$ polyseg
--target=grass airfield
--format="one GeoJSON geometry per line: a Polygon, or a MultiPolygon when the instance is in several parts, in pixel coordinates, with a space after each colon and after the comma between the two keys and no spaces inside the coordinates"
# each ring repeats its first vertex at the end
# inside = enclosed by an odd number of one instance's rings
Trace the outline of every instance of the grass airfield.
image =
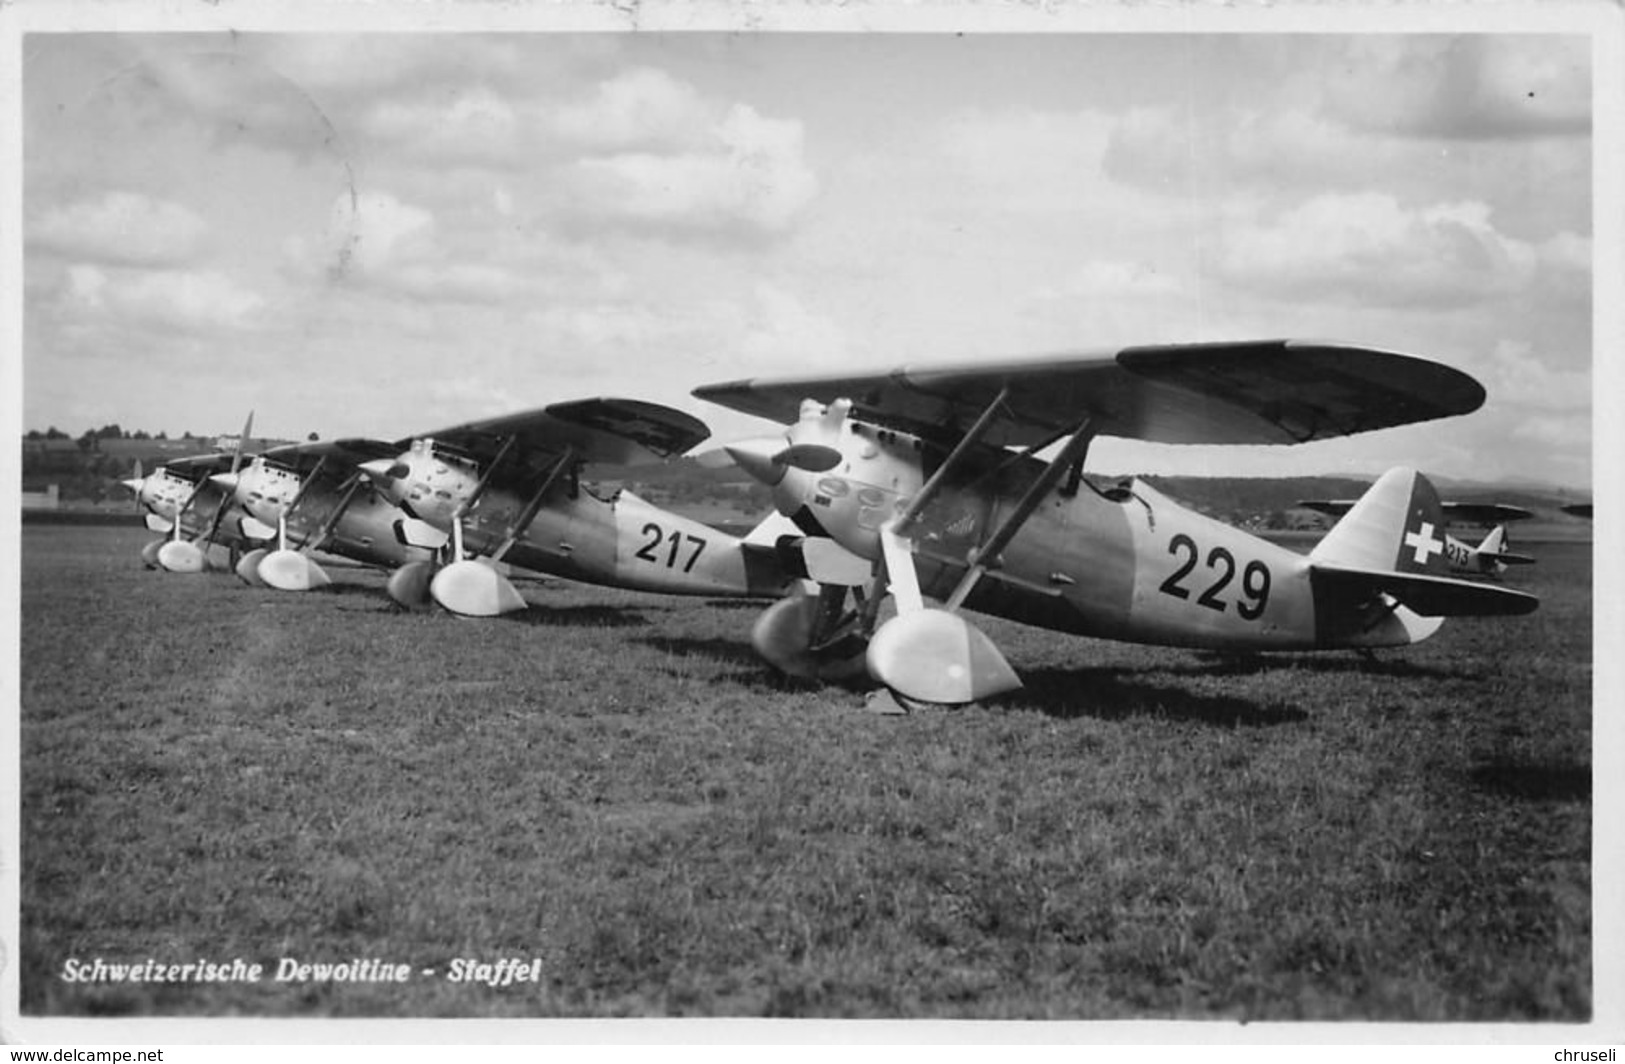
{"type": "Polygon", "coordinates": [[[523,584],[530,611],[493,622],[395,610],[375,573],[343,569],[340,588],[300,596],[247,588],[232,576],[180,577],[141,570],[142,529],[29,525],[23,529],[21,608],[21,1010],[24,1015],[294,1016],[717,1016],[1458,1021],[1585,1020],[1591,1016],[1591,545],[1526,543],[1541,563],[1512,575],[1544,602],[1530,617],[1451,621],[1432,641],[1367,662],[1349,653],[1239,658],[1077,639],[979,617],[1028,685],[986,706],[883,718],[866,712],[861,692],[777,682],[748,648],[757,605],[641,595],[551,581],[523,584]],[[261,983],[84,985],[61,978],[64,961],[254,961],[267,965],[261,983]],[[399,983],[275,982],[269,974],[283,956],[310,963],[373,959],[437,971],[399,983]],[[537,960],[541,980],[498,988],[446,978],[455,958],[537,960]]]}

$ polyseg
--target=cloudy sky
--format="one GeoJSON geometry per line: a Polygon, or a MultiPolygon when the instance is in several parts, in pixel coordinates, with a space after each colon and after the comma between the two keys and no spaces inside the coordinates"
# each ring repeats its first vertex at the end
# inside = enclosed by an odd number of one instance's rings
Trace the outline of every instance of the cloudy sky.
{"type": "Polygon", "coordinates": [[[1083,350],[1135,343],[1289,336],[1340,339],[1426,355],[1474,374],[1491,395],[1481,412],[1446,423],[1294,449],[1097,447],[1092,469],[1229,473],[1374,472],[1401,460],[1443,475],[1534,478],[1582,489],[1591,486],[1593,217],[1591,41],[1565,35],[562,33],[418,35],[28,33],[23,39],[24,428],[231,431],[251,407],[263,433],[396,436],[564,399],[620,393],[669,403],[704,417],[722,438],[766,427],[688,397],[694,385],[749,375],[1083,350]]]}

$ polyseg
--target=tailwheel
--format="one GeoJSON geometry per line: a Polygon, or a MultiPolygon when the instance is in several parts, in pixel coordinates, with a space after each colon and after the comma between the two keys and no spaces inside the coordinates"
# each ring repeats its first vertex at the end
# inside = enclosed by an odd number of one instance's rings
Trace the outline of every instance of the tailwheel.
{"type": "Polygon", "coordinates": [[[329,586],[332,581],[319,564],[300,551],[284,548],[269,553],[259,562],[258,575],[268,586],[285,591],[302,591],[329,586]]]}

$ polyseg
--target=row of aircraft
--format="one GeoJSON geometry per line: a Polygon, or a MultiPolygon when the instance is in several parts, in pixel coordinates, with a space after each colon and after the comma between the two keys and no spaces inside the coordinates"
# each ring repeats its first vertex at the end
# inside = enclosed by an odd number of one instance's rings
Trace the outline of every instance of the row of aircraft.
{"type": "Polygon", "coordinates": [[[710,437],[704,422],[667,406],[626,398],[595,398],[459,425],[403,440],[341,439],[186,459],[130,481],[152,528],[169,534],[146,550],[148,563],[173,571],[202,571],[210,543],[232,547],[242,579],[292,591],[330,582],[314,551],[391,569],[387,593],[405,606],[434,602],[457,615],[492,616],[527,606],[509,577],[516,570],[665,594],[774,599],[752,627],[752,645],[775,669],[800,678],[876,681],[896,705],[972,703],[1021,686],[1015,669],[966,613],[983,613],[1078,635],[1170,646],[1245,651],[1399,647],[1430,637],[1450,616],[1521,615],[1538,607],[1534,595],[1457,574],[1493,573],[1530,559],[1507,551],[1503,527],[1475,548],[1446,534],[1449,519],[1475,519],[1462,505],[1449,512],[1426,477],[1408,466],[1389,470],[1359,499],[1308,503],[1338,520],[1307,555],[1188,510],[1139,479],[1103,484],[1083,472],[1091,442],[1101,435],[1175,444],[1301,444],[1471,413],[1485,402],[1484,388],[1468,374],[1415,356],[1341,343],[1270,340],[1136,347],[1015,362],[732,381],[695,388],[695,397],[776,423],[774,432],[699,454],[704,463],[731,462],[771,489],[775,512],[739,538],[652,505],[627,490],[604,496],[581,477],[586,466],[654,464],[692,451],[710,437]]]}

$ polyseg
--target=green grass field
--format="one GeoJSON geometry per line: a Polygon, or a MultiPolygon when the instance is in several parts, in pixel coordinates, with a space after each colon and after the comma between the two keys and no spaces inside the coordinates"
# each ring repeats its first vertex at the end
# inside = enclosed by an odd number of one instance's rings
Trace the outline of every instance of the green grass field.
{"type": "Polygon", "coordinates": [[[24,1015],[1018,1017],[1580,1021],[1591,1016],[1591,546],[1532,544],[1541,563],[1514,575],[1544,602],[1531,617],[1451,622],[1433,641],[1367,663],[1349,653],[1240,659],[1071,638],[983,619],[1029,686],[987,706],[886,718],[866,712],[860,692],[775,682],[747,645],[756,606],[652,597],[550,582],[524,585],[531,611],[485,623],[394,610],[373,573],[345,571],[342,590],[300,596],[246,588],[230,576],[178,577],[140,569],[141,530],[31,526],[24,528],[21,645],[21,1008],[24,1015]],[[87,985],[62,979],[65,961],[252,961],[268,965],[262,983],[87,985]],[[403,983],[276,983],[268,975],[281,956],[328,963],[363,957],[436,970],[403,983]],[[454,958],[539,960],[540,982],[495,989],[446,979],[454,958]]]}

